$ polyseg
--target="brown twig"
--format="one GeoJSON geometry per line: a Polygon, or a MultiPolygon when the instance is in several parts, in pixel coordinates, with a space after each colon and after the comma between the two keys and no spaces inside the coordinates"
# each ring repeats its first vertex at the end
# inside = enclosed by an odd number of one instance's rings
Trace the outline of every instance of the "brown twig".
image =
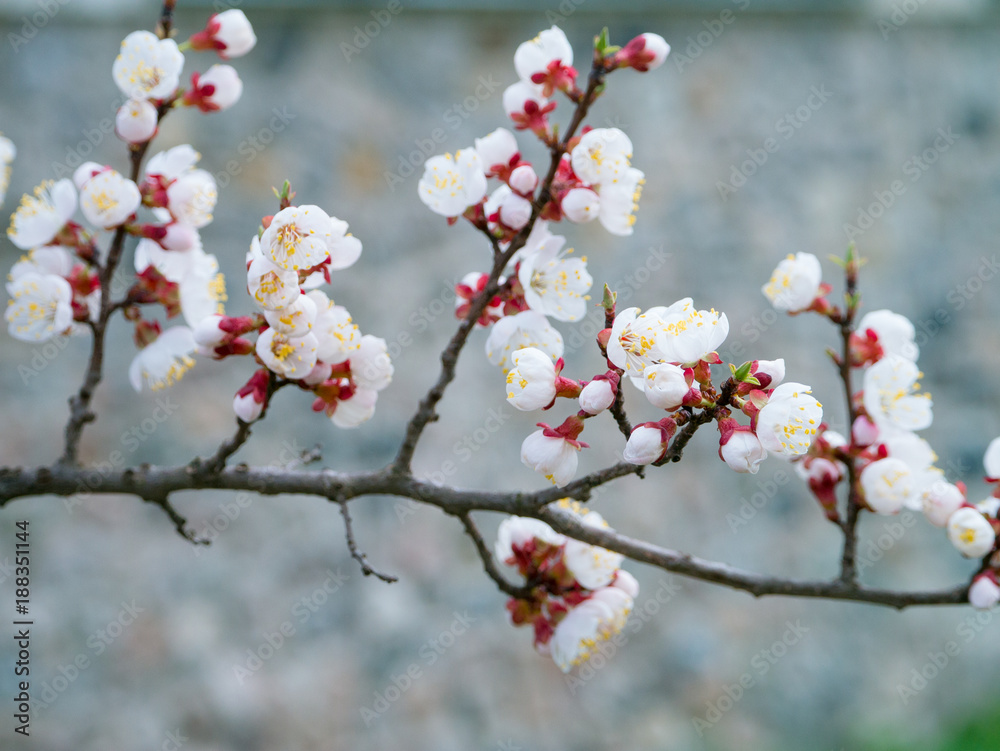
{"type": "Polygon", "coordinates": [[[468,536],[472,539],[483,565],[486,574],[492,579],[499,589],[511,597],[518,599],[525,599],[530,597],[533,589],[531,586],[523,586],[519,587],[508,582],[497,567],[492,554],[473,520],[467,511],[456,515],[462,523],[468,536]]]}
{"type": "Polygon", "coordinates": [[[362,570],[363,576],[373,576],[387,583],[394,583],[398,581],[398,577],[380,572],[372,567],[367,561],[366,555],[360,551],[355,540],[353,532],[352,520],[349,512],[347,499],[343,500],[336,500],[340,507],[345,526],[345,535],[349,551],[354,559],[358,562],[362,570]]]}

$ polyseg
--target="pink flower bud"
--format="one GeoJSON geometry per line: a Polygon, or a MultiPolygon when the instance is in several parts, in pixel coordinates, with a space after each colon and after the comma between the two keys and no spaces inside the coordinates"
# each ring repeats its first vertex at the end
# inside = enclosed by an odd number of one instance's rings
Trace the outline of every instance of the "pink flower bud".
{"type": "Polygon", "coordinates": [[[863,415],[857,418],[852,427],[852,438],[855,445],[859,447],[866,447],[875,443],[878,438],[879,432],[877,427],[874,422],[867,417],[863,415]]]}
{"type": "Polygon", "coordinates": [[[641,465],[651,464],[663,456],[667,448],[669,438],[664,435],[664,431],[655,423],[646,423],[633,429],[623,453],[624,460],[632,464],[641,465]]]}
{"type": "Polygon", "coordinates": [[[530,165],[526,164],[522,164],[514,169],[511,173],[508,183],[512,190],[522,195],[530,195],[534,190],[538,183],[538,176],[530,165]]]}
{"type": "Polygon", "coordinates": [[[252,26],[243,11],[238,9],[231,9],[211,16],[204,30],[193,35],[189,41],[194,50],[216,50],[224,60],[245,55],[254,47],[257,41],[252,26]]]}
{"type": "Polygon", "coordinates": [[[204,112],[218,111],[227,109],[238,101],[242,93],[243,85],[234,68],[228,65],[217,64],[212,66],[204,73],[200,74],[196,72],[192,74],[192,87],[184,94],[183,103],[188,106],[195,106],[204,112]]]}
{"type": "Polygon", "coordinates": [[[654,33],[644,33],[634,38],[616,54],[615,59],[622,67],[631,67],[640,72],[646,72],[662,65],[669,53],[670,47],[663,37],[654,33]]]}

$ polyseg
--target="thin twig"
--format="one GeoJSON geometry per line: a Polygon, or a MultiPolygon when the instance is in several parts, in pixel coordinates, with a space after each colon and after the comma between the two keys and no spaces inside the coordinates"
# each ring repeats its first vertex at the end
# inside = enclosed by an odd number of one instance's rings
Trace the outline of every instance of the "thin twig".
{"type": "Polygon", "coordinates": [[[159,497],[143,497],[143,500],[159,507],[164,511],[173,523],[174,527],[178,534],[191,543],[195,545],[210,545],[210,540],[198,537],[187,530],[187,522],[186,518],[180,515],[169,502],[166,495],[159,497]]]}
{"type": "Polygon", "coordinates": [[[354,559],[358,562],[362,570],[363,576],[373,576],[387,583],[394,583],[398,581],[398,577],[380,572],[372,567],[367,561],[366,555],[360,551],[356,543],[353,532],[352,520],[349,512],[347,500],[337,500],[344,520],[345,528],[345,535],[349,551],[354,559]]]}
{"type": "Polygon", "coordinates": [[[525,599],[530,597],[533,589],[531,586],[516,586],[507,581],[497,567],[492,554],[473,520],[467,511],[456,515],[462,523],[466,532],[473,542],[482,561],[485,572],[494,582],[501,591],[516,599],[525,599]]]}
{"type": "MultiPolygon", "coordinates": [[[[858,575],[856,561],[857,539],[857,525],[861,510],[858,473],[854,456],[848,456],[846,462],[848,491],[845,518],[841,527],[844,537],[841,559],[840,580],[848,584],[856,584],[858,575]]],[[[853,253],[851,251],[845,272],[846,283],[845,296],[845,313],[840,317],[839,326],[842,342],[842,351],[839,364],[839,374],[843,385],[848,419],[848,431],[852,430],[857,416],[854,401],[851,373],[850,342],[856,310],[855,296],[857,279],[856,270],[852,264],[853,253]]]]}

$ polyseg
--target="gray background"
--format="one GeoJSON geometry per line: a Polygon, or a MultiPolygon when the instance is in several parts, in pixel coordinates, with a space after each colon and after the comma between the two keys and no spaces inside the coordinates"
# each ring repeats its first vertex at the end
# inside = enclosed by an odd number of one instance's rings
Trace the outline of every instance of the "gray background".
{"type": "MultiPolygon", "coordinates": [[[[532,650],[530,633],[507,626],[503,605],[454,519],[392,498],[372,498],[353,505],[359,539],[376,566],[402,576],[398,585],[365,580],[346,553],[338,511],[315,499],[187,492],[174,498],[197,532],[218,532],[211,548],[196,550],[176,536],[160,511],[129,498],[91,496],[68,508],[59,498],[17,501],[0,512],[0,561],[12,550],[15,520],[31,520],[33,561],[32,684],[65,687],[32,724],[32,749],[169,748],[182,735],[185,749],[572,749],[887,748],[893,742],[929,749],[972,717],[996,712],[997,627],[970,628],[970,609],[894,611],[859,605],[753,598],[628,563],[642,584],[626,646],[581,687],[532,650]],[[287,620],[296,632],[242,684],[233,671],[287,620]],[[925,688],[904,702],[898,690],[951,640],[959,651],[925,688]],[[361,713],[414,664],[421,676],[368,725],[361,713]],[[348,578],[307,620],[295,605],[327,581],[328,570],[348,578]],[[809,630],[772,665],[765,655],[791,622],[809,630]],[[100,635],[132,600],[143,611],[108,645],[100,635]],[[445,638],[457,612],[476,619],[464,634],[445,638]],[[71,680],[55,681],[79,654],[89,665],[71,680]],[[733,704],[726,692],[746,675],[754,684],[733,704]],[[729,709],[702,734],[694,726],[714,708],[729,709]]],[[[584,68],[589,41],[604,24],[621,44],[642,30],[658,31],[674,46],[673,58],[652,74],[616,73],[589,122],[626,129],[647,179],[634,236],[620,240],[595,227],[562,227],[599,282],[634,287],[628,304],[667,304],[684,295],[728,313],[733,331],[722,352],[737,360],[785,356],[790,378],[812,384],[834,425],[843,420],[842,400],[822,351],[837,339],[818,319],[775,317],[758,290],[780,258],[800,250],[816,253],[836,288],[836,267],[826,259],[846,248],[845,226],[897,179],[906,189],[858,240],[866,304],[905,313],[921,328],[923,383],[934,394],[936,423],[927,433],[951,479],[964,479],[981,498],[982,450],[998,432],[998,295],[994,277],[963,292],[978,273],[991,277],[1000,226],[999,19],[993,3],[925,3],[897,27],[892,3],[819,4],[763,3],[611,4],[589,0],[560,20],[584,68]],[[780,146],[727,201],[716,188],[770,137],[780,146]],[[932,147],[940,127],[959,137],[913,182],[908,161],[932,147]],[[827,101],[799,121],[812,86],[832,92],[827,101]],[[669,259],[651,279],[639,268],[662,253],[669,259]]],[[[242,287],[242,257],[261,216],[275,210],[269,187],[289,178],[300,198],[348,221],[366,248],[357,266],[336,276],[330,295],[349,308],[364,332],[415,343],[398,349],[395,383],[381,395],[375,419],[355,432],[342,432],[309,411],[307,396],[286,390],[238,459],[267,465],[320,442],[327,467],[376,469],[392,456],[404,422],[437,372],[437,354],[452,330],[450,285],[466,271],[486,268],[489,250],[468,226],[449,227],[416,200],[419,167],[400,182],[385,177],[439,127],[444,137],[433,153],[460,148],[505,122],[499,94],[512,81],[515,46],[554,21],[535,6],[495,13],[487,3],[444,10],[403,2],[403,9],[349,61],[342,48],[384,5],[247,7],[260,41],[252,55],[234,62],[247,87],[239,105],[210,119],[189,111],[170,116],[160,133],[163,148],[190,141],[213,173],[237,164],[203,239],[227,272],[231,314],[251,309],[242,287]],[[269,127],[275,107],[295,116],[262,150],[247,141],[269,127]],[[474,97],[482,79],[496,85],[490,97],[474,97]]],[[[760,571],[804,578],[834,575],[840,539],[786,465],[770,458],[756,477],[737,477],[716,459],[716,436],[706,428],[681,464],[612,485],[593,503],[616,528],[669,546],[760,571]],[[761,509],[743,526],[726,520],[757,492],[761,509]]],[[[0,26],[0,128],[19,148],[6,209],[88,141],[99,141],[91,157],[124,168],[124,146],[94,130],[119,101],[109,69],[123,35],[152,25],[157,5],[74,0],[38,25],[36,2],[4,2],[0,26]],[[13,49],[27,21],[38,33],[13,49]]],[[[96,464],[119,450],[129,462],[179,463],[209,452],[233,429],[230,399],[251,371],[246,362],[201,363],[170,393],[171,417],[150,428],[157,397],[132,393],[125,373],[133,353],[129,328],[118,326],[112,338],[121,344],[95,402],[102,417],[85,432],[83,456],[96,464]]],[[[416,457],[417,471],[430,476],[451,461],[455,485],[534,489],[544,482],[518,462],[518,446],[539,416],[518,414],[504,402],[501,375],[485,361],[479,331],[459,363],[458,376],[416,457]]],[[[76,388],[87,345],[82,338],[48,351],[0,336],[2,464],[41,464],[59,455],[66,396],[76,388]]],[[[863,519],[863,554],[879,539],[888,550],[864,572],[865,581],[903,588],[948,586],[972,572],[939,532],[918,517],[904,527],[863,519]]],[[[12,734],[13,640],[0,639],[0,746],[29,747],[12,734]]],[[[615,462],[622,442],[608,419],[601,432],[588,428],[580,473],[615,462]]],[[[601,365],[590,344],[567,348],[567,375],[588,379],[601,365]]],[[[177,13],[181,38],[201,27],[205,10],[177,13]]],[[[630,391],[633,420],[655,415],[630,391]]],[[[184,71],[206,68],[214,57],[190,54],[184,71]]],[[[14,605],[10,579],[0,586],[4,614],[14,605]]],[[[542,165],[543,151],[521,137],[527,157],[542,165]]],[[[3,267],[10,268],[19,252],[2,240],[3,267]]]]}

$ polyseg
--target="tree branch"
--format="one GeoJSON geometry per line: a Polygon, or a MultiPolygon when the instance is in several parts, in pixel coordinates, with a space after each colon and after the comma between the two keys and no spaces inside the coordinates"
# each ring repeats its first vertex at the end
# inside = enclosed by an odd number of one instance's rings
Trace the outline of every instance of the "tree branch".
{"type": "Polygon", "coordinates": [[[494,582],[501,591],[516,599],[525,599],[530,597],[533,588],[529,585],[517,587],[506,580],[497,567],[492,554],[477,527],[468,512],[455,514],[462,523],[466,532],[472,540],[482,561],[485,572],[494,582]]]}
{"type": "MultiPolygon", "coordinates": [[[[529,493],[489,491],[444,487],[389,471],[349,474],[326,470],[299,472],[278,468],[251,468],[240,465],[210,475],[196,476],[189,467],[143,466],[97,473],[73,466],[0,469],[0,507],[17,498],[44,495],[68,496],[92,493],[133,495],[162,506],[169,494],[183,490],[217,489],[246,490],[266,495],[296,494],[317,496],[341,504],[343,514],[348,500],[368,495],[405,497],[431,505],[460,518],[472,511],[488,511],[539,518],[564,534],[620,553],[636,561],[691,578],[750,592],[754,596],[775,595],[856,601],[900,608],[916,605],[967,604],[967,584],[937,591],[905,592],[867,588],[840,580],[810,582],[763,576],[667,549],[612,531],[585,526],[572,513],[549,505],[565,496],[585,500],[594,487],[639,470],[635,465],[620,463],[580,478],[562,488],[555,487],[529,493]]],[[[351,554],[370,569],[355,544],[351,554]]],[[[352,548],[353,534],[348,532],[348,546],[352,548]]],[[[176,512],[171,518],[177,524],[176,512]]]]}
{"type": "Polygon", "coordinates": [[[340,507],[345,526],[345,535],[349,551],[354,559],[358,562],[363,572],[364,576],[373,576],[387,583],[394,583],[398,581],[398,577],[380,572],[372,567],[367,561],[367,557],[364,553],[360,551],[354,538],[352,520],[349,512],[347,500],[336,500],[340,507]]]}

